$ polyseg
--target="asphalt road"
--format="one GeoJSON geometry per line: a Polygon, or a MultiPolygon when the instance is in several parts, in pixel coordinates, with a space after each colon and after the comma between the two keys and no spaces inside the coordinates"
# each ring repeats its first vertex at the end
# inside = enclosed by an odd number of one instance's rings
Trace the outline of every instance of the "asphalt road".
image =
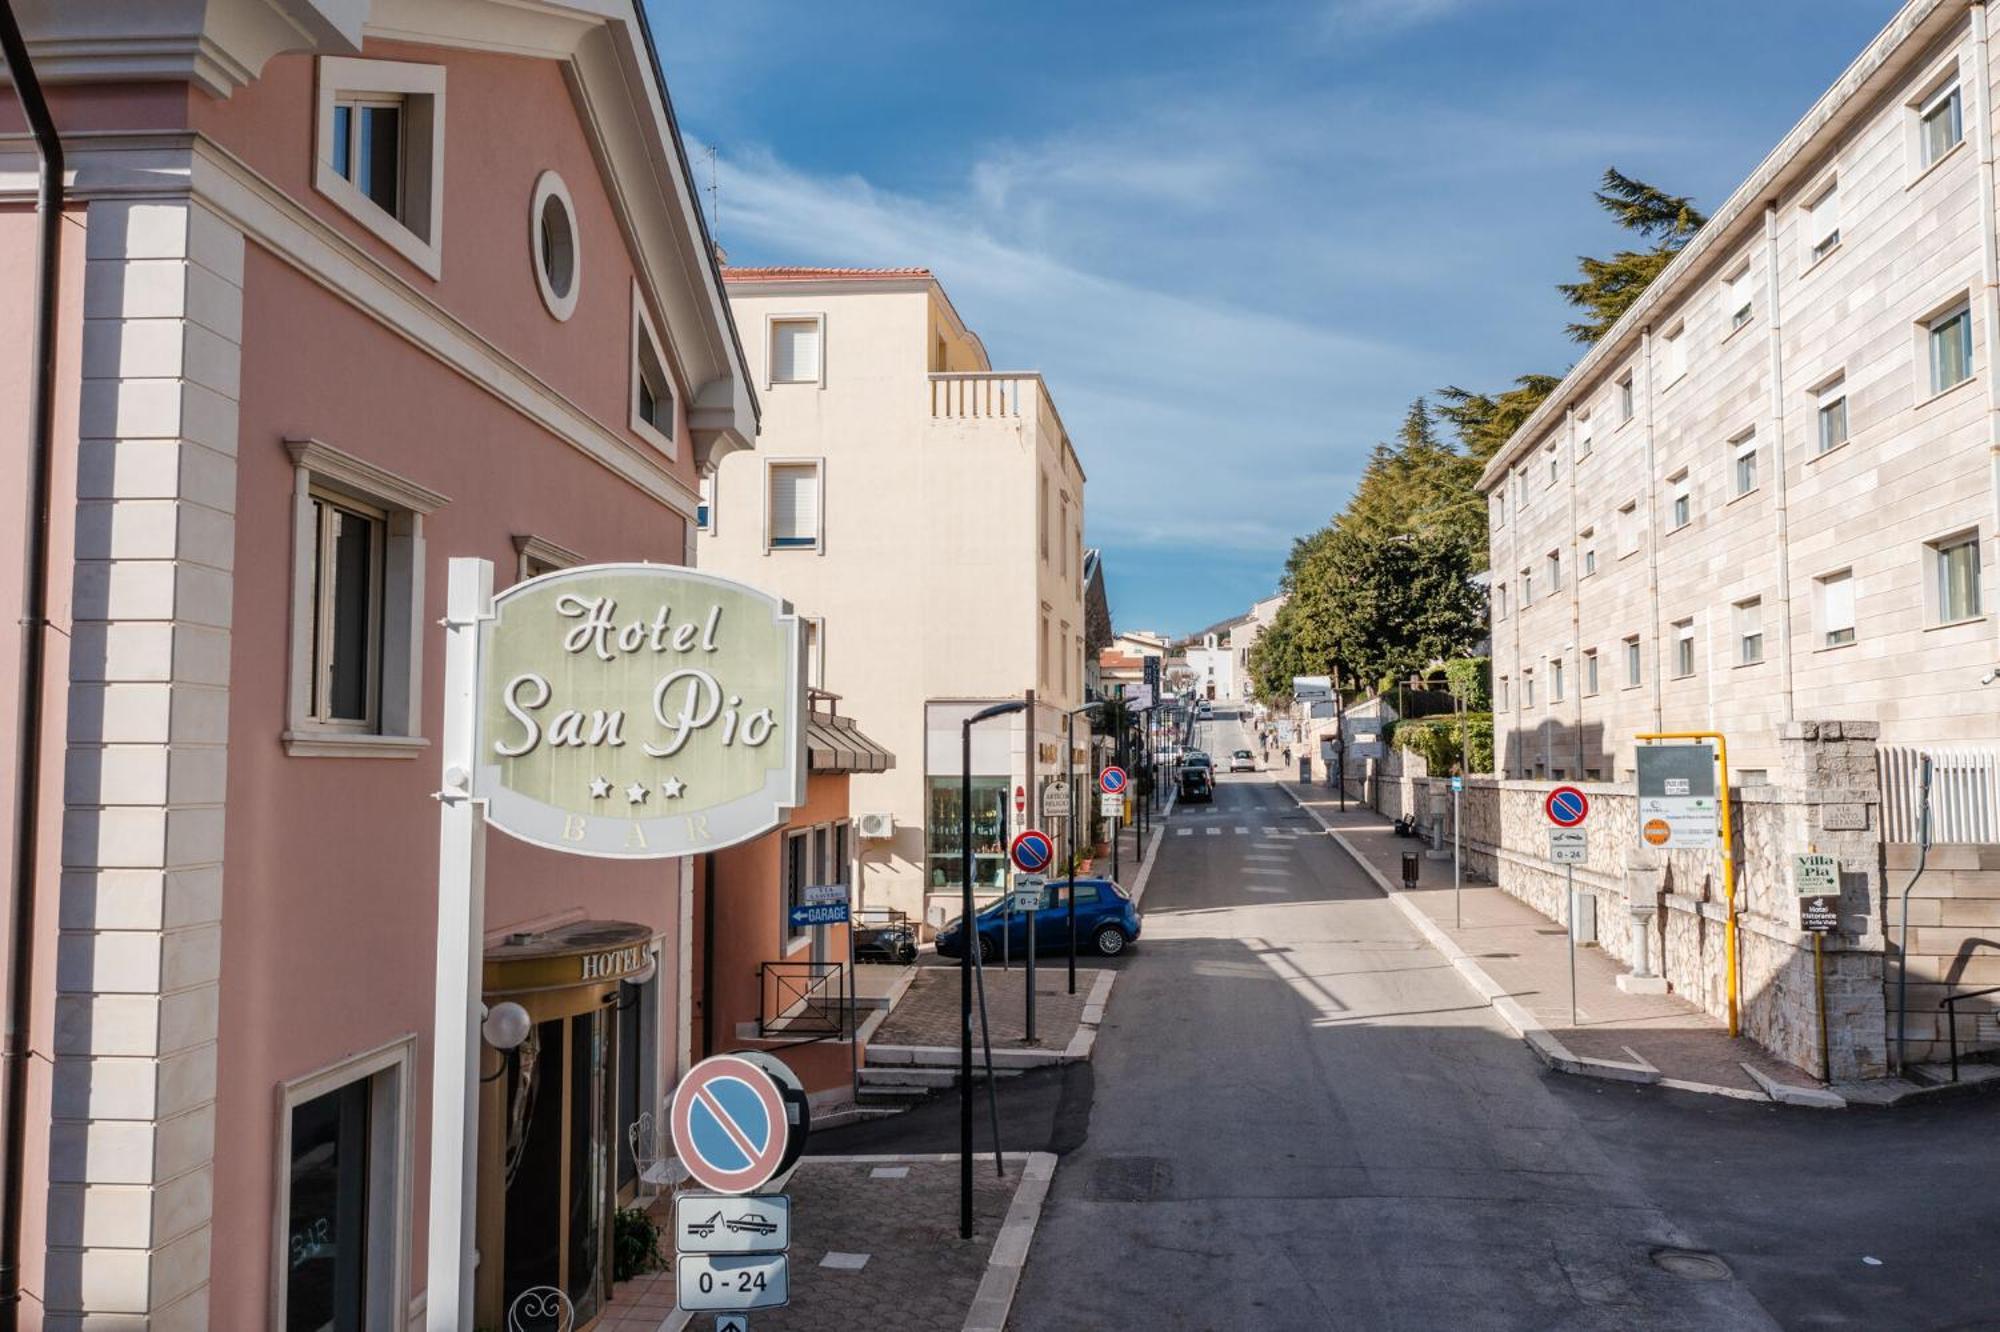
{"type": "MultiPolygon", "coordinates": [[[[1889,1111],[1814,1112],[1549,1074],[1267,776],[1222,776],[1214,808],[1182,808],[1169,823],[1145,902],[1145,935],[1125,958],[1092,1066],[1009,1079],[998,1088],[1004,1146],[1063,1154],[1014,1308],[1014,1329],[1477,1329],[2000,1328],[2000,1097],[1889,1111]]],[[[898,1118],[815,1136],[814,1151],[950,1151],[957,1146],[957,1102],[948,1096],[898,1118]]],[[[1220,718],[1200,740],[1214,754],[1241,745],[1234,722],[1220,718]]]]}

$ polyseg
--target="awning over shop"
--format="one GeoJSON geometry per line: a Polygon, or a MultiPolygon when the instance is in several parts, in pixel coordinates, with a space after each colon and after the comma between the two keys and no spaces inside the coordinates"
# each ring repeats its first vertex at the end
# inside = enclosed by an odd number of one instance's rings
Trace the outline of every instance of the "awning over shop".
{"type": "Polygon", "coordinates": [[[862,733],[852,720],[831,714],[815,713],[808,724],[807,740],[810,771],[817,773],[884,772],[894,766],[894,756],[862,733]]]}

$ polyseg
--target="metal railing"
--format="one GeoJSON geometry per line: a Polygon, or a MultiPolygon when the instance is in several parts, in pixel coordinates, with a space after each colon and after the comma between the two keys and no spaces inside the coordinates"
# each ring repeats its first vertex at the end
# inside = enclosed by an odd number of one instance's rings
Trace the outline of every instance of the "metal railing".
{"type": "Polygon", "coordinates": [[[836,961],[767,961],[759,964],[760,1001],[759,1034],[762,1039],[836,1040],[847,1035],[850,1016],[854,1011],[851,975],[845,963],[836,961]]]}
{"type": "Polygon", "coordinates": [[[1963,1001],[2000,993],[2000,985],[1974,991],[1948,996],[1938,1005],[1947,1012],[1951,1083],[1959,1082],[1959,1060],[1956,1005],[1963,1001]]]}
{"type": "Polygon", "coordinates": [[[1884,745],[1877,750],[1885,842],[1908,843],[1918,840],[1921,817],[1921,767],[1926,755],[1932,761],[1931,816],[1932,844],[2000,843],[2000,750],[1884,745]]]}

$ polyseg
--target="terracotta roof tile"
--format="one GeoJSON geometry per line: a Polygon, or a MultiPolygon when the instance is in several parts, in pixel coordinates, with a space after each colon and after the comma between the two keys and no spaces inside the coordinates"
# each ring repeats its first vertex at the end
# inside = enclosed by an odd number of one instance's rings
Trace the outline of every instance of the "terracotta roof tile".
{"type": "Polygon", "coordinates": [[[725,282],[767,282],[809,280],[833,280],[856,281],[930,279],[934,275],[925,267],[856,268],[798,266],[777,266],[757,267],[727,266],[722,270],[725,282]]]}

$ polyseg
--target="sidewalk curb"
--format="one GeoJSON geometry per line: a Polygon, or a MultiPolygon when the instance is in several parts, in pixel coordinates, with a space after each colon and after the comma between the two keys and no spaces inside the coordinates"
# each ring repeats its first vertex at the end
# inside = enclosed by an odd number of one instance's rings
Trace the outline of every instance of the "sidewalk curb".
{"type": "Polygon", "coordinates": [[[1749,1091],[1712,1084],[1663,1077],[1660,1070],[1635,1055],[1632,1063],[1575,1055],[1541,1021],[1517,1001],[1423,911],[1393,886],[1356,847],[1292,790],[1289,784],[1280,782],[1281,789],[1320,826],[1412,924],[1431,947],[1438,951],[1547,1067],[1571,1075],[1647,1085],[1665,1085],[1680,1090],[1758,1100],[1776,1100],[1749,1091]]]}
{"type": "Polygon", "coordinates": [[[1003,1332],[1006,1324],[1057,1163],[1054,1153],[1036,1152],[1029,1156],[999,1234],[995,1238],[988,1265],[963,1326],[966,1332],[1003,1332]]]}
{"type": "MultiPolygon", "coordinates": [[[[1004,1048],[993,1051],[992,1061],[996,1069],[1027,1069],[1088,1060],[1117,972],[1102,968],[1079,968],[1096,975],[1079,1016],[1079,1029],[1061,1052],[1051,1048],[1004,1048]]],[[[936,1067],[957,1068],[962,1054],[958,1047],[877,1044],[868,1048],[870,1064],[879,1068],[936,1067]]]]}
{"type": "MultiPolygon", "coordinates": [[[[1128,892],[1135,906],[1141,903],[1150,880],[1151,873],[1157,861],[1157,855],[1165,830],[1164,823],[1154,829],[1142,856],[1142,865],[1139,873],[1128,892]]],[[[1168,812],[1172,813],[1170,804],[1168,812]]]]}
{"type": "Polygon", "coordinates": [[[1845,1109],[1848,1103],[1842,1095],[1826,1089],[1780,1082],[1746,1061],[1740,1064],[1772,1101],[1784,1104],[1826,1109],[1845,1109]]]}

